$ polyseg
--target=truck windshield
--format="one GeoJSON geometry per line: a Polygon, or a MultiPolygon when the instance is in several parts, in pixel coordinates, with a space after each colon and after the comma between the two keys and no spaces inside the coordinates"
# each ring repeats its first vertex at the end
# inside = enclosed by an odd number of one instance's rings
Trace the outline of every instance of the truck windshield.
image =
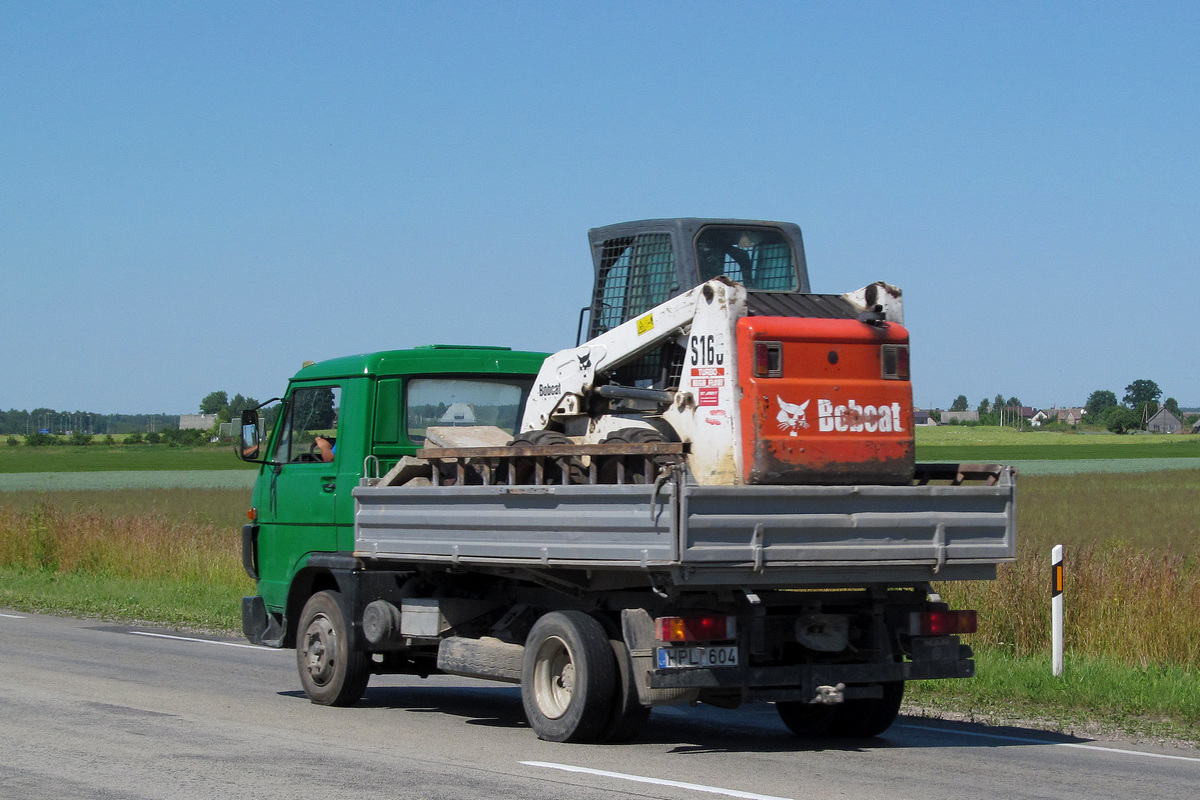
{"type": "Polygon", "coordinates": [[[526,378],[488,379],[442,377],[413,379],[408,382],[406,394],[406,418],[409,438],[416,444],[425,444],[427,430],[432,427],[496,426],[513,435],[518,426],[523,408],[533,381],[531,376],[526,378]]]}
{"type": "Polygon", "coordinates": [[[798,285],[792,246],[782,232],[768,228],[741,228],[710,226],[703,229],[696,237],[696,251],[701,280],[705,282],[722,274],[742,284],[749,290],[764,291],[795,291],[798,285]]]}

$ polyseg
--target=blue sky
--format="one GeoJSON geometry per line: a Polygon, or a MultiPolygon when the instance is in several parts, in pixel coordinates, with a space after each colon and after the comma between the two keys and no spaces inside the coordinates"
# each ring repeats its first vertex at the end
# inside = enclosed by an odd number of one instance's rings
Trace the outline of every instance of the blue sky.
{"type": "Polygon", "coordinates": [[[438,342],[553,350],[573,345],[577,315],[590,290],[587,228],[646,217],[711,216],[780,219],[801,224],[814,291],[841,292],[883,279],[904,289],[918,405],[946,407],[962,392],[973,405],[1000,392],[1036,406],[1082,404],[1090,392],[1150,378],[1184,406],[1200,405],[1193,308],[1200,241],[1200,10],[1195,3],[540,3],[76,3],[0,1],[0,296],[4,301],[0,407],[191,413],[210,390],[271,398],[304,360],[438,342]]]}

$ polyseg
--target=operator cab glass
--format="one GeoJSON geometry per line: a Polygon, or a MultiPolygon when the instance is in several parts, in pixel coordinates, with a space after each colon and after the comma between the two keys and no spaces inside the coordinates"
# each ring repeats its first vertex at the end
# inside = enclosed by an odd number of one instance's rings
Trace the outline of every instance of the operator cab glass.
{"type": "Polygon", "coordinates": [[[671,247],[670,235],[665,233],[646,233],[635,236],[615,238],[604,243],[600,257],[600,269],[594,301],[598,311],[594,326],[598,332],[608,330],[670,299],[676,283],[674,257],[671,247]]]}
{"type": "Polygon", "coordinates": [[[716,226],[707,226],[698,233],[695,240],[697,264],[702,282],[723,275],[742,284],[750,291],[796,291],[799,285],[795,260],[791,244],[781,231],[769,228],[747,228],[716,226]]]}

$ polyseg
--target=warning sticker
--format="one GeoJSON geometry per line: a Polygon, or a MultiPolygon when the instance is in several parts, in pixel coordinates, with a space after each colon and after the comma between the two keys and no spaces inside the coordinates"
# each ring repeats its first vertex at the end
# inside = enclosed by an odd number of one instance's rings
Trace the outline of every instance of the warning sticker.
{"type": "Polygon", "coordinates": [[[653,330],[654,324],[652,314],[647,314],[647,315],[637,320],[637,331],[639,336],[653,330]]]}
{"type": "Polygon", "coordinates": [[[714,406],[719,405],[719,388],[700,388],[698,392],[698,405],[702,407],[707,406],[714,406]]]}

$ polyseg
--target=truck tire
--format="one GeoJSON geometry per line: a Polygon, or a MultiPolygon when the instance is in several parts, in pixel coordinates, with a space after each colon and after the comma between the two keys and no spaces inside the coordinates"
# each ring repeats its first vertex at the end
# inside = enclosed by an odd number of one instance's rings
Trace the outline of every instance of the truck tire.
{"type": "Polygon", "coordinates": [[[848,700],[836,707],[837,713],[828,733],[832,736],[851,738],[867,738],[880,735],[892,725],[898,715],[904,692],[904,681],[883,682],[883,698],[877,698],[848,700]]]}
{"type": "Polygon", "coordinates": [[[617,692],[613,701],[609,718],[599,740],[608,743],[624,743],[632,740],[641,732],[648,720],[652,709],[641,704],[633,675],[633,668],[628,649],[624,642],[617,639],[610,639],[610,643],[616,662],[618,675],[617,692]]]}
{"type": "Polygon", "coordinates": [[[606,632],[597,620],[579,611],[562,611],[545,614],[535,623],[526,640],[521,676],[522,700],[528,721],[540,739],[557,742],[586,742],[598,740],[608,722],[618,682],[616,660],[606,632]]]}
{"type": "Polygon", "coordinates": [[[837,718],[838,706],[790,701],[775,703],[778,715],[795,736],[806,739],[816,739],[826,736],[837,718]]]}
{"type": "Polygon", "coordinates": [[[358,701],[364,692],[370,676],[368,654],[353,649],[349,627],[342,609],[340,593],[333,591],[323,591],[315,594],[308,600],[301,614],[298,626],[296,648],[298,670],[303,689],[313,703],[332,706],[348,706],[358,701]]]}

